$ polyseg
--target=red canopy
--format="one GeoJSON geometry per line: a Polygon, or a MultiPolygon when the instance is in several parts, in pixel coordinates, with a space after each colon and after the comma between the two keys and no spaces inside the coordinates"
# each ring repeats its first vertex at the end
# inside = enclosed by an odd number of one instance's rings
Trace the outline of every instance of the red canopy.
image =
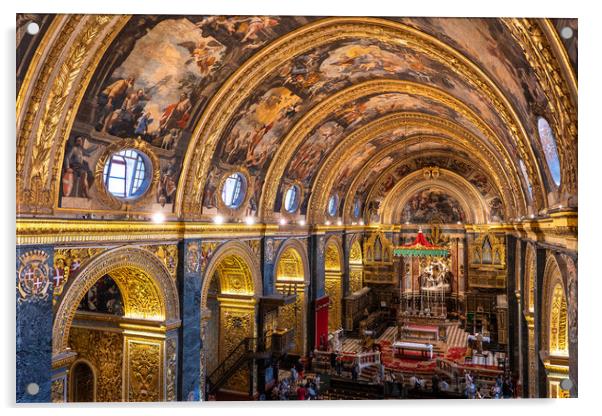
{"type": "Polygon", "coordinates": [[[434,248],[438,247],[434,245],[429,242],[424,235],[421,229],[419,229],[418,233],[414,241],[414,242],[407,244],[403,245],[403,247],[420,247],[434,248]]]}

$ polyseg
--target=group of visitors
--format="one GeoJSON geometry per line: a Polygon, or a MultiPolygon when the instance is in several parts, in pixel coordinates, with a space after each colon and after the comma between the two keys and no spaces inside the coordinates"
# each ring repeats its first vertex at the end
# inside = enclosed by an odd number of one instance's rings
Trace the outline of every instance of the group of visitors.
{"type": "Polygon", "coordinates": [[[476,377],[472,375],[469,371],[465,371],[465,396],[469,399],[507,399],[516,397],[514,385],[510,376],[507,374],[503,376],[501,374],[497,376],[495,383],[488,388],[484,388],[477,382],[476,377]]]}
{"type": "Polygon", "coordinates": [[[320,374],[310,377],[305,373],[305,366],[301,360],[297,360],[290,370],[290,376],[281,378],[278,384],[272,388],[269,396],[271,400],[319,400],[320,378],[320,374]]]}

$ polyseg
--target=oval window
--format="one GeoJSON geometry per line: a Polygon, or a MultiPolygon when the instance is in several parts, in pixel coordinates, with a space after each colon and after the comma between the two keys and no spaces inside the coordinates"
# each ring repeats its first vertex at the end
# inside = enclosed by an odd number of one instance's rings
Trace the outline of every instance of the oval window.
{"type": "Polygon", "coordinates": [[[543,149],[545,158],[552,178],[556,185],[559,186],[561,181],[561,176],[560,165],[556,141],[551,127],[546,119],[541,116],[538,120],[538,130],[540,139],[543,149]]]}
{"type": "Polygon", "coordinates": [[[356,219],[360,217],[361,213],[361,204],[359,198],[357,198],[354,203],[353,211],[353,215],[356,219]]]}
{"type": "Polygon", "coordinates": [[[331,216],[336,216],[338,207],[338,196],[335,194],[330,197],[328,204],[328,214],[331,216]]]}
{"type": "Polygon", "coordinates": [[[299,204],[300,193],[300,189],[298,185],[291,185],[287,190],[285,194],[285,198],[284,205],[286,211],[290,213],[294,213],[297,209],[299,204]]]}
{"type": "Polygon", "coordinates": [[[243,174],[237,172],[232,174],[227,177],[223,185],[221,195],[223,201],[227,207],[232,208],[237,208],[241,205],[244,200],[246,192],[246,180],[243,174]]]}
{"type": "Polygon", "coordinates": [[[112,154],[104,166],[104,183],[106,188],[109,193],[118,198],[127,200],[137,198],[144,194],[149,188],[152,171],[152,166],[149,159],[145,154],[133,149],[126,149],[119,152],[112,154]]]}
{"type": "Polygon", "coordinates": [[[532,186],[528,176],[527,170],[525,165],[522,159],[519,159],[519,163],[522,174],[527,185],[527,192],[529,200],[532,200],[532,186]]]}

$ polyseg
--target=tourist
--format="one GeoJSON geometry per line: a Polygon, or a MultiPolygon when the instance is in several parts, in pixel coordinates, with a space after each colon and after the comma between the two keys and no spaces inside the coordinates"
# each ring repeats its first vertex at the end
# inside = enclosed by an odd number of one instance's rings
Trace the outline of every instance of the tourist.
{"type": "Polygon", "coordinates": [[[305,388],[305,382],[303,382],[297,389],[297,399],[300,400],[304,400],[306,399],[307,391],[305,388]]]}
{"type": "Polygon", "coordinates": [[[437,374],[435,373],[432,377],[431,381],[432,383],[432,391],[435,395],[436,394],[439,392],[439,378],[437,374]]]}
{"type": "Polygon", "coordinates": [[[445,392],[449,391],[449,387],[450,387],[448,382],[444,379],[439,383],[439,387],[440,391],[445,392]]]}
{"type": "Polygon", "coordinates": [[[352,379],[355,383],[357,381],[358,375],[358,371],[357,364],[354,363],[351,370],[352,379]]]}

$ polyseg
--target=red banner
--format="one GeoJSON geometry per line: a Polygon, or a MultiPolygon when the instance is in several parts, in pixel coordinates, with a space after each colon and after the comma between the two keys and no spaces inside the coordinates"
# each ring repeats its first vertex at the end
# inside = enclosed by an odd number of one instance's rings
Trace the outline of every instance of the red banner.
{"type": "Polygon", "coordinates": [[[328,341],[328,316],[329,296],[323,296],[315,301],[315,348],[322,350],[323,349],[327,349],[328,341]]]}

